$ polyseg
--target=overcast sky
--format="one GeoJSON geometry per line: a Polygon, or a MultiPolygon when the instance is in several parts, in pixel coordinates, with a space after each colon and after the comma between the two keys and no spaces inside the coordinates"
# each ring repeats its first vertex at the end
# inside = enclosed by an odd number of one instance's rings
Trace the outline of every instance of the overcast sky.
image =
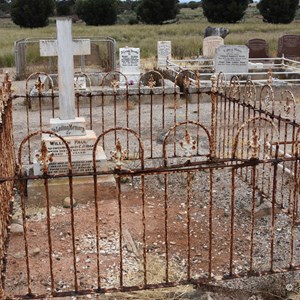
{"type": "MultiPolygon", "coordinates": [[[[178,1],[181,3],[187,3],[193,0],[180,0],[178,1]]],[[[254,2],[259,2],[259,0],[254,0],[254,2]]],[[[194,1],[198,2],[200,0],[194,0],[194,1]]]]}

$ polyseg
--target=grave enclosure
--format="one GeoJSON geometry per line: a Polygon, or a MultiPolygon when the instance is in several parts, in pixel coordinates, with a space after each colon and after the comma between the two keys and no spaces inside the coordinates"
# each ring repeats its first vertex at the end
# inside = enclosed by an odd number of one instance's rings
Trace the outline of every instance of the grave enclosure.
{"type": "MultiPolygon", "coordinates": [[[[136,291],[191,284],[204,289],[219,281],[243,277],[247,278],[300,270],[299,189],[299,128],[295,98],[290,91],[275,92],[270,84],[258,87],[249,79],[242,85],[236,75],[229,80],[222,72],[210,76],[210,86],[203,86],[197,73],[189,70],[179,72],[171,84],[159,72],[153,71],[137,76],[138,51],[124,48],[124,65],[126,74],[114,71],[105,74],[99,86],[91,86],[89,75],[85,74],[87,89],[73,89],[73,82],[67,87],[60,85],[57,93],[51,84],[47,91],[39,81],[40,75],[52,80],[48,73],[35,73],[27,78],[25,95],[14,95],[10,89],[10,82],[6,76],[0,96],[1,132],[1,151],[10,154],[1,164],[6,170],[0,177],[0,194],[5,200],[1,205],[1,245],[7,236],[7,249],[1,247],[0,256],[5,256],[1,280],[0,295],[9,299],[31,299],[45,297],[63,297],[120,291],[136,291]],[[20,233],[8,232],[12,227],[10,204],[14,193],[15,199],[14,217],[22,228],[20,233]],[[66,108],[62,100],[65,92],[72,93],[66,108]],[[36,80],[36,91],[32,94],[29,85],[31,80],[36,80]],[[62,204],[66,197],[70,197],[70,206],[63,208],[62,204]],[[162,275],[151,276],[154,269],[162,270],[162,275]],[[100,147],[106,159],[97,159],[100,147]],[[113,178],[113,182],[101,181],[105,177],[113,178]],[[183,86],[183,93],[178,89],[179,79],[183,86]],[[63,159],[64,168],[59,168],[61,162],[57,158],[63,159]],[[12,110],[15,104],[20,110],[12,110]],[[14,127],[14,143],[11,139],[14,127]],[[13,191],[13,182],[18,190],[13,191]]],[[[230,52],[240,52],[239,66],[245,67],[245,51],[235,46],[222,51],[220,65],[231,67],[230,52]]],[[[168,56],[169,44],[162,53],[168,56]]]]}
{"type": "MultiPolygon", "coordinates": [[[[127,84],[126,93],[113,84],[111,88],[91,93],[76,92],[77,105],[76,114],[87,117],[87,130],[93,129],[97,137],[90,154],[93,162],[93,170],[72,170],[73,154],[69,153],[69,169],[58,174],[51,174],[51,156],[41,141],[41,133],[51,134],[49,120],[60,113],[55,109],[43,109],[43,91],[37,96],[24,95],[25,103],[40,102],[40,109],[34,110],[25,107],[24,120],[29,133],[26,138],[15,133],[18,173],[16,177],[1,178],[1,182],[10,182],[14,179],[18,185],[20,196],[20,215],[23,221],[23,235],[10,235],[6,268],[6,287],[7,299],[39,295],[64,296],[78,294],[145,289],[185,284],[197,284],[214,282],[215,278],[227,278],[259,276],[298,269],[300,260],[298,219],[298,145],[299,127],[296,121],[296,105],[292,94],[288,92],[275,96],[271,86],[256,88],[250,81],[243,87],[235,77],[227,87],[222,73],[212,79],[212,89],[201,88],[201,82],[185,81],[185,97],[180,93],[175,80],[172,92],[164,87],[155,87],[151,79],[145,87],[140,80],[138,93],[127,84]],[[59,177],[64,179],[69,187],[69,195],[77,200],[77,206],[63,209],[57,215],[53,214],[53,206],[61,207],[61,200],[49,189],[51,182],[59,177]],[[88,176],[96,183],[100,176],[115,176],[115,187],[110,187],[106,193],[101,183],[89,185],[91,198],[83,200],[76,189],[76,179],[88,176]],[[30,202],[25,183],[30,181],[40,182],[43,202],[30,202]],[[107,158],[107,169],[103,170],[95,164],[96,144],[102,146],[107,158]],[[151,279],[149,265],[153,259],[160,262],[164,274],[163,278],[151,279]],[[36,175],[30,172],[37,149],[43,173],[36,175]],[[16,293],[13,281],[16,268],[26,274],[16,293]],[[143,274],[131,282],[131,269],[133,265],[143,274]],[[38,224],[44,224],[45,232],[38,234],[38,224]],[[43,251],[35,255],[32,251],[42,245],[43,251]],[[32,212],[33,207],[39,207],[38,219],[32,212]],[[179,268],[181,280],[172,274],[179,268]],[[16,259],[13,253],[25,253],[16,259]],[[36,267],[40,261],[43,266],[42,271],[36,267]],[[132,96],[135,100],[133,107],[129,105],[132,96]],[[81,222],[84,215],[88,215],[88,220],[81,222]],[[264,235],[264,246],[260,235],[264,235]],[[223,259],[216,258],[218,252],[223,259]],[[61,249],[68,249],[64,254],[61,249]],[[62,262],[66,262],[67,270],[62,262]]],[[[68,152],[70,146],[65,137],[60,137],[60,148],[68,152]]],[[[159,74],[153,71],[143,75],[150,79],[159,74]]],[[[24,127],[22,120],[15,120],[15,128],[24,127]]],[[[114,84],[116,73],[107,75],[114,84]]],[[[9,98],[9,104],[19,99],[9,98]]]]}

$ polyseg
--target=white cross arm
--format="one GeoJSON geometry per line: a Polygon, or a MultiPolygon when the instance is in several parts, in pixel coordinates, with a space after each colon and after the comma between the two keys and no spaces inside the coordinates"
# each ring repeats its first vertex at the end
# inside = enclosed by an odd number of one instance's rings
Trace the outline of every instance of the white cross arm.
{"type": "MultiPolygon", "coordinates": [[[[40,45],[40,54],[42,57],[57,56],[58,56],[58,49],[57,40],[40,40],[39,47],[40,45]]],[[[91,44],[89,39],[74,39],[73,42],[72,46],[73,50],[73,55],[90,55],[91,53],[91,48],[90,44],[91,44]]]]}

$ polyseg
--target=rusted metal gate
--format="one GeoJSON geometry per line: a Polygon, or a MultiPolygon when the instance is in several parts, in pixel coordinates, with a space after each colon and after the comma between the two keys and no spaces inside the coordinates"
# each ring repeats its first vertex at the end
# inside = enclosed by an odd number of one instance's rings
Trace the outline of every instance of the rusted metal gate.
{"type": "Polygon", "coordinates": [[[76,91],[78,116],[85,116],[89,121],[89,127],[98,134],[91,153],[92,170],[84,172],[74,171],[74,156],[66,139],[49,130],[47,120],[56,114],[55,103],[57,96],[56,91],[44,92],[40,87],[37,94],[31,95],[27,81],[25,125],[16,125],[16,129],[27,127],[27,135],[18,144],[18,173],[16,177],[1,180],[17,180],[20,196],[19,208],[24,230],[22,236],[11,236],[6,268],[6,287],[7,299],[46,296],[61,297],[70,295],[119,291],[132,291],[189,284],[202,284],[222,279],[256,276],[299,269],[299,235],[298,220],[299,168],[298,150],[299,126],[296,120],[296,102],[291,92],[283,91],[276,100],[271,86],[267,85],[258,90],[250,80],[242,87],[235,76],[227,86],[223,73],[212,77],[212,89],[202,89],[199,78],[191,80],[184,73],[179,75],[172,86],[167,88],[161,74],[153,71],[142,76],[139,85],[134,88],[126,85],[122,88],[119,84],[122,73],[114,72],[105,75],[98,90],[76,91]],[[59,174],[51,172],[52,156],[41,138],[44,133],[57,137],[67,153],[67,170],[59,174]],[[97,164],[97,148],[102,146],[108,160],[105,169],[97,164]],[[70,208],[55,208],[65,196],[70,196],[70,208]],[[36,176],[31,170],[35,158],[43,172],[36,176]],[[176,86],[180,75],[183,79],[183,93],[176,86]],[[114,180],[108,184],[105,178],[113,176],[114,180]],[[55,183],[63,180],[59,188],[55,183]],[[34,185],[33,194],[29,189],[34,185]],[[51,110],[44,109],[47,104],[51,110]]]}

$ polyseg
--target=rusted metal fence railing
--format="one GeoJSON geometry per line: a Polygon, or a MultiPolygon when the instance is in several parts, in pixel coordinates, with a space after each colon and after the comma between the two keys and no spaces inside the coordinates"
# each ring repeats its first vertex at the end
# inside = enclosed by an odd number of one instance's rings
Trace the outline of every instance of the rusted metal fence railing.
{"type": "Polygon", "coordinates": [[[143,75],[137,86],[129,86],[123,73],[115,72],[105,74],[99,86],[76,91],[77,114],[86,118],[88,130],[94,130],[96,138],[84,157],[86,164],[78,169],[78,154],[74,153],[69,139],[50,130],[49,119],[57,115],[57,94],[48,75],[43,74],[48,81],[48,91],[38,81],[33,93],[30,86],[32,79],[36,80],[42,74],[36,73],[27,78],[24,113],[14,124],[16,129],[22,127],[26,134],[17,135],[16,147],[18,171],[14,178],[18,183],[18,199],[16,208],[23,223],[23,235],[10,237],[6,274],[6,299],[54,297],[121,291],[135,291],[188,284],[201,285],[215,281],[292,271],[300,269],[299,190],[299,125],[296,120],[297,107],[293,94],[284,90],[276,94],[270,84],[258,89],[250,80],[243,86],[235,76],[227,83],[223,74],[212,75],[210,89],[202,88],[198,73],[182,72],[176,77],[175,83],[166,81],[156,70],[143,75]],[[48,136],[50,135],[65,160],[55,161],[56,153],[49,150],[48,136]],[[63,163],[65,167],[57,170],[63,163]]]}
{"type": "Polygon", "coordinates": [[[7,240],[10,209],[10,205],[13,195],[13,182],[10,180],[6,181],[5,178],[11,178],[14,176],[15,168],[14,145],[12,127],[12,110],[11,87],[11,83],[7,73],[0,89],[0,160],[0,234],[0,268],[1,272],[0,285],[0,298],[4,299],[4,293],[5,267],[3,263],[6,258],[7,240]]]}

